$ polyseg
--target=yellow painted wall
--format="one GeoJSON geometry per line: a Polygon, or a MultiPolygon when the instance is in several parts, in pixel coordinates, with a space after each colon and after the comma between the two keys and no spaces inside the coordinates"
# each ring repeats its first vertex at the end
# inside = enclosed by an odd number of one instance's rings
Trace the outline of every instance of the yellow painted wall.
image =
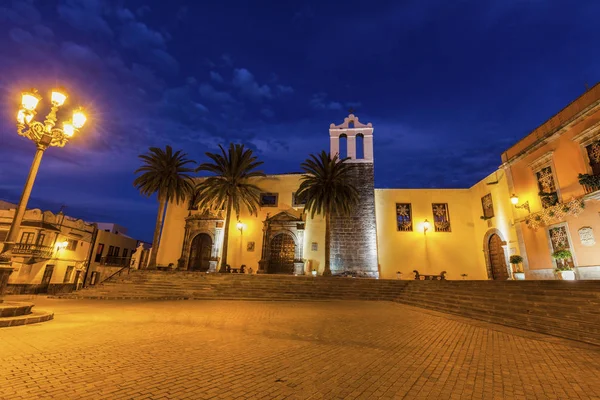
{"type": "MultiPolygon", "coordinates": [[[[255,179],[255,183],[266,193],[279,193],[277,207],[261,207],[258,211],[258,216],[249,214],[246,209],[242,209],[239,219],[245,226],[241,233],[237,228],[237,219],[234,212],[230,221],[228,249],[228,264],[235,268],[244,264],[255,272],[258,270],[258,264],[261,258],[263,235],[263,221],[269,216],[273,216],[283,211],[291,211],[297,215],[304,209],[292,207],[292,193],[298,190],[300,182],[300,174],[281,174],[255,179]],[[254,251],[247,251],[248,242],[255,242],[254,251]]],[[[187,203],[178,205],[170,203],[167,209],[157,261],[159,265],[167,265],[172,262],[176,266],[181,253],[185,232],[185,219],[188,215],[187,203]]],[[[304,258],[308,260],[311,267],[322,271],[324,264],[324,222],[320,216],[315,216],[314,220],[305,215],[306,220],[304,246],[304,258]],[[311,251],[311,242],[317,242],[318,251],[311,251]]]]}
{"type": "Polygon", "coordinates": [[[509,256],[515,254],[520,254],[518,240],[516,230],[514,226],[514,208],[510,200],[511,194],[509,190],[508,180],[505,171],[501,170],[497,170],[480,181],[470,188],[470,195],[472,215],[472,219],[474,226],[474,231],[475,245],[477,249],[476,255],[479,265],[486,269],[486,257],[489,257],[484,251],[486,245],[484,242],[489,239],[489,235],[493,232],[497,233],[506,244],[506,248],[505,252],[507,265],[509,264],[509,256]],[[480,219],[483,214],[482,199],[486,194],[491,194],[494,212],[494,217],[488,220],[480,219]]]}
{"type": "Polygon", "coordinates": [[[438,274],[445,269],[448,279],[462,279],[460,274],[467,273],[469,279],[487,279],[485,265],[482,265],[479,247],[475,245],[475,227],[473,222],[470,189],[376,189],[375,193],[380,277],[384,279],[395,279],[397,270],[403,273],[403,279],[413,279],[412,271],[416,269],[422,274],[438,274]],[[451,225],[451,232],[434,232],[432,203],[447,203],[451,225]],[[413,232],[397,231],[395,203],[412,203],[413,232]],[[424,235],[423,222],[426,218],[431,224],[431,228],[424,235]]]}

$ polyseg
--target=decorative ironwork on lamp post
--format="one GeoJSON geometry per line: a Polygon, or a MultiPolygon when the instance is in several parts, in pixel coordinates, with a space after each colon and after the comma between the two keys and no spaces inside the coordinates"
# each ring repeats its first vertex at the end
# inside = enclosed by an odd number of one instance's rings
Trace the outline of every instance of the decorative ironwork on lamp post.
{"type": "Polygon", "coordinates": [[[57,127],[58,120],[57,113],[67,99],[67,95],[62,90],[56,89],[51,92],[51,109],[43,122],[35,120],[37,106],[42,98],[34,88],[30,91],[22,93],[21,105],[17,114],[17,134],[33,141],[37,149],[14,217],[0,257],[0,263],[11,265],[12,249],[17,239],[21,224],[44,151],[49,147],[64,147],[69,140],[86,123],[86,116],[81,108],[75,109],[72,114],[72,118],[63,121],[61,127],[57,127]]]}

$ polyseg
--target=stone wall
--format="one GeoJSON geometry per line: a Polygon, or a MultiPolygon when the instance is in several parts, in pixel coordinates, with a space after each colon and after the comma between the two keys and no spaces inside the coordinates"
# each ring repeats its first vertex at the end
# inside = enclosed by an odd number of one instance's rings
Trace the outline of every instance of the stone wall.
{"type": "Polygon", "coordinates": [[[41,293],[54,294],[69,293],[75,290],[75,283],[69,283],[67,284],[49,284],[46,289],[43,285],[39,284],[8,284],[6,290],[6,294],[36,294],[41,293]]]}
{"type": "Polygon", "coordinates": [[[331,270],[334,275],[347,271],[365,275],[371,277],[378,277],[377,237],[374,190],[374,163],[353,163],[351,175],[351,181],[359,192],[360,196],[360,204],[352,216],[332,216],[331,261],[331,270]]]}

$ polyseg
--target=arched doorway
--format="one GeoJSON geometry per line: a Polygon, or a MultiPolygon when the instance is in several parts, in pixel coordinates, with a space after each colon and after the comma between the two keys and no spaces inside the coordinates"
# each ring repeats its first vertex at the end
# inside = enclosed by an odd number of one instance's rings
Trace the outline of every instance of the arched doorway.
{"type": "Polygon", "coordinates": [[[192,239],[188,264],[188,270],[195,270],[205,272],[209,270],[212,245],[212,239],[207,233],[200,233],[192,239]]]}
{"type": "Polygon", "coordinates": [[[509,279],[509,277],[505,257],[504,250],[502,246],[503,242],[499,236],[494,233],[489,237],[488,248],[489,259],[491,270],[492,278],[495,280],[505,280],[509,279]]]}
{"type": "Polygon", "coordinates": [[[296,246],[293,238],[289,234],[281,233],[276,235],[271,239],[270,246],[270,258],[268,270],[268,273],[273,274],[294,274],[294,262],[296,246]]]}

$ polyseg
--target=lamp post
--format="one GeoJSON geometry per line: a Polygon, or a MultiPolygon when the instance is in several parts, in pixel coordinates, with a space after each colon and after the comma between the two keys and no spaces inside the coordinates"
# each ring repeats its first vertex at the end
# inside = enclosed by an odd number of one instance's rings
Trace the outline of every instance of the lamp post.
{"type": "Polygon", "coordinates": [[[11,268],[12,249],[16,241],[31,192],[40,164],[44,151],[50,147],[64,147],[69,140],[86,123],[86,116],[81,108],[75,109],[72,114],[72,118],[62,121],[62,127],[57,127],[58,120],[57,113],[68,97],[62,90],[56,89],[51,92],[51,109],[43,122],[35,120],[37,106],[42,98],[34,88],[30,91],[22,93],[21,105],[17,114],[17,133],[21,136],[28,138],[36,144],[36,150],[33,160],[18,206],[0,256],[0,265],[4,264],[11,268]]]}

